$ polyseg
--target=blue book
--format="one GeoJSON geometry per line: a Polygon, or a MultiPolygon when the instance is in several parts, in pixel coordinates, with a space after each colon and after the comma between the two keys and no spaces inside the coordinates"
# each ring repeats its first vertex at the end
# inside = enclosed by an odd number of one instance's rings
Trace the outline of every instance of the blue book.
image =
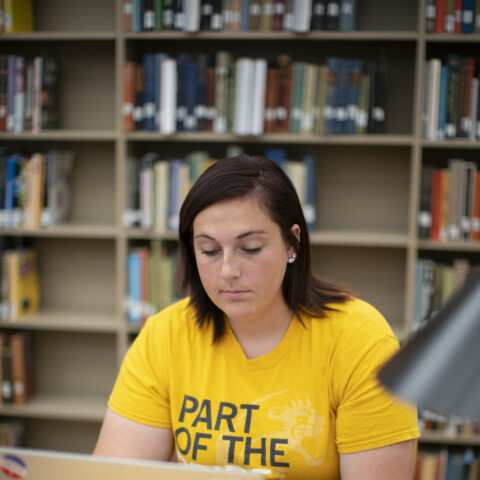
{"type": "Polygon", "coordinates": [[[446,137],[445,132],[446,123],[447,103],[447,95],[448,73],[448,66],[444,65],[441,67],[440,82],[439,101],[438,124],[438,139],[443,141],[446,137]]]}
{"type": "Polygon", "coordinates": [[[197,68],[196,75],[195,109],[194,113],[197,123],[196,130],[203,131],[207,129],[207,85],[208,67],[210,58],[208,54],[197,54],[196,59],[197,68]]]}
{"type": "Polygon", "coordinates": [[[342,31],[351,31],[356,30],[357,4],[357,0],[341,0],[340,5],[339,30],[342,31]]]}
{"type": "Polygon", "coordinates": [[[463,0],[462,5],[462,16],[461,33],[474,33],[474,6],[475,0],[463,0]]]}
{"type": "Polygon", "coordinates": [[[127,320],[129,324],[137,325],[141,323],[142,313],[142,308],[141,304],[142,300],[141,295],[141,261],[139,251],[132,250],[127,255],[127,320]]]}
{"type": "Polygon", "coordinates": [[[351,61],[344,59],[339,59],[338,78],[338,84],[336,92],[335,105],[335,109],[334,128],[333,133],[338,134],[342,134],[346,133],[346,126],[348,118],[348,107],[350,83],[351,61]]]}
{"type": "Polygon", "coordinates": [[[241,31],[249,31],[250,1],[251,0],[242,0],[241,5],[241,22],[240,27],[241,31]]]}
{"type": "Polygon", "coordinates": [[[347,117],[344,134],[355,134],[356,128],[356,121],[358,114],[358,108],[363,69],[364,67],[363,61],[357,59],[351,61],[349,75],[348,95],[347,106],[347,117]]]}
{"type": "Polygon", "coordinates": [[[315,159],[313,155],[307,153],[302,160],[306,167],[306,180],[305,203],[303,207],[304,215],[308,228],[311,232],[315,228],[316,218],[316,186],[315,163],[315,159]]]}
{"type": "Polygon", "coordinates": [[[155,81],[155,54],[152,54],[144,54],[142,58],[143,70],[143,83],[144,87],[143,92],[143,130],[150,131],[155,131],[155,118],[157,115],[155,101],[155,90],[156,86],[155,81]]]}
{"type": "Polygon", "coordinates": [[[140,32],[142,29],[142,15],[141,0],[132,0],[132,31],[135,32],[140,32]]]}
{"type": "Polygon", "coordinates": [[[336,104],[338,86],[340,62],[339,58],[329,57],[326,61],[326,65],[328,69],[327,91],[326,94],[324,112],[324,135],[330,135],[334,133],[335,126],[336,104]]]}
{"type": "Polygon", "coordinates": [[[268,158],[274,162],[284,170],[285,170],[285,163],[287,159],[287,153],[285,149],[281,148],[269,148],[264,150],[264,155],[267,159],[268,158]]]}
{"type": "Polygon", "coordinates": [[[17,155],[10,155],[7,160],[7,165],[5,187],[4,210],[5,208],[5,225],[8,229],[14,227],[14,219],[15,215],[14,211],[17,206],[17,191],[16,180],[19,170],[19,160],[17,155]]]}
{"type": "Polygon", "coordinates": [[[197,130],[197,119],[195,115],[196,96],[197,76],[197,65],[195,61],[190,59],[186,64],[185,71],[185,97],[186,113],[183,125],[183,131],[193,131],[197,130]]]}

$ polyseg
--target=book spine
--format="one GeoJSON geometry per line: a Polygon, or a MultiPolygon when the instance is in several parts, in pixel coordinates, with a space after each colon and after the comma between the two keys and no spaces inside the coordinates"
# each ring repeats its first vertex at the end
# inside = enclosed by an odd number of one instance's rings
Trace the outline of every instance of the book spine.
{"type": "Polygon", "coordinates": [[[455,0],[455,33],[461,33],[462,27],[462,8],[463,0],[455,0]]]}
{"type": "Polygon", "coordinates": [[[474,0],[463,0],[462,7],[462,20],[461,33],[469,34],[474,32],[474,0]]]}
{"type": "Polygon", "coordinates": [[[433,176],[434,169],[432,165],[425,164],[422,165],[421,178],[420,201],[418,216],[418,237],[421,239],[428,239],[430,236],[430,231],[432,223],[432,214],[431,210],[432,206],[432,198],[433,176]]]}
{"type": "Polygon", "coordinates": [[[0,131],[6,131],[7,129],[8,88],[8,55],[0,55],[0,131]]]}
{"type": "Polygon", "coordinates": [[[436,7],[436,5],[435,0],[426,0],[426,8],[425,12],[426,24],[426,32],[429,33],[433,33],[435,30],[436,7]]]}
{"type": "Polygon", "coordinates": [[[175,132],[176,128],[176,116],[177,106],[176,102],[177,98],[177,67],[175,59],[167,58],[161,63],[161,84],[162,86],[160,102],[161,106],[160,131],[164,134],[171,134],[175,132]]]}
{"type": "Polygon", "coordinates": [[[457,0],[447,0],[446,6],[445,19],[445,24],[444,28],[446,33],[454,33],[455,31],[455,1],[457,0]]]}
{"type": "Polygon", "coordinates": [[[239,58],[236,62],[235,90],[234,129],[235,134],[240,135],[248,135],[252,133],[251,125],[252,113],[252,103],[251,95],[254,89],[255,73],[255,65],[253,60],[249,58],[239,58]]]}
{"type": "Polygon", "coordinates": [[[445,23],[446,5],[446,1],[448,0],[435,0],[436,7],[435,28],[435,33],[444,33],[445,29],[445,23]]]}
{"type": "Polygon", "coordinates": [[[254,135],[262,135],[264,130],[265,99],[266,89],[267,67],[267,63],[265,59],[256,59],[254,62],[254,77],[253,84],[254,86],[252,100],[252,112],[251,133],[254,135]]]}
{"type": "Polygon", "coordinates": [[[13,403],[20,405],[25,404],[27,400],[27,380],[25,340],[22,334],[12,334],[10,338],[11,363],[12,371],[11,375],[12,379],[13,393],[13,403]]]}
{"type": "Polygon", "coordinates": [[[317,31],[326,30],[327,26],[327,14],[326,12],[327,0],[313,0],[312,14],[311,31],[317,31]]]}
{"type": "Polygon", "coordinates": [[[310,30],[311,22],[312,4],[312,0],[294,0],[293,7],[294,31],[300,33],[308,32],[310,30]]]}
{"type": "Polygon", "coordinates": [[[132,31],[132,17],[133,7],[132,0],[123,0],[122,3],[122,22],[124,32],[128,32],[132,31]]]}
{"type": "Polygon", "coordinates": [[[357,0],[341,0],[340,6],[339,31],[352,31],[356,30],[356,19],[357,15],[356,11],[357,7],[357,0]]]}
{"type": "Polygon", "coordinates": [[[328,0],[326,9],[327,15],[326,24],[327,30],[334,31],[338,30],[339,25],[340,5],[339,0],[328,0]]]}
{"type": "Polygon", "coordinates": [[[143,85],[143,102],[142,129],[148,131],[155,131],[155,118],[157,114],[155,102],[155,54],[145,54],[142,59],[143,85]]]}

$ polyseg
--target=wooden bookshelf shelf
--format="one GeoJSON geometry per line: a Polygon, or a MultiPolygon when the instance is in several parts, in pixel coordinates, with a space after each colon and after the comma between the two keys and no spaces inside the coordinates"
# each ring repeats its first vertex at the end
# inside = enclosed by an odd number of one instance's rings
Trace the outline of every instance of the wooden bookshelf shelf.
{"type": "Polygon", "coordinates": [[[0,410],[0,414],[5,416],[20,417],[29,417],[33,418],[77,421],[100,422],[105,414],[107,397],[96,396],[60,395],[37,394],[31,401],[23,405],[3,405],[0,410]]]}
{"type": "Polygon", "coordinates": [[[413,143],[413,137],[408,135],[337,135],[323,136],[287,134],[264,134],[260,136],[241,136],[230,134],[218,134],[206,132],[181,132],[170,135],[165,135],[155,132],[130,132],[125,135],[128,140],[138,141],[190,142],[195,143],[199,142],[220,143],[273,143],[278,144],[333,145],[402,146],[411,146],[413,143]]]}
{"type": "Polygon", "coordinates": [[[88,311],[89,310],[75,312],[69,309],[62,310],[41,310],[36,314],[22,318],[17,321],[7,322],[1,322],[0,327],[11,330],[41,330],[64,331],[80,332],[103,333],[115,333],[117,329],[117,319],[115,313],[110,312],[88,311]]]}
{"type": "Polygon", "coordinates": [[[450,139],[443,141],[434,141],[422,140],[422,146],[426,148],[445,149],[480,149],[480,140],[475,140],[450,139]]]}
{"type": "Polygon", "coordinates": [[[46,228],[36,229],[16,228],[18,229],[0,229],[0,234],[8,236],[17,236],[21,237],[25,236],[40,237],[51,237],[74,238],[96,238],[115,239],[118,231],[114,225],[100,225],[78,224],[63,224],[46,228]]]}
{"type": "Polygon", "coordinates": [[[480,446],[480,434],[470,435],[459,435],[455,436],[447,435],[442,432],[424,432],[419,439],[420,443],[432,444],[449,445],[474,446],[480,446]]]}
{"type": "Polygon", "coordinates": [[[117,132],[113,130],[51,130],[34,133],[27,132],[15,134],[2,132],[0,134],[0,141],[64,141],[85,141],[89,142],[94,141],[114,141],[117,137],[117,132]]]}
{"type": "Polygon", "coordinates": [[[467,252],[480,252],[480,246],[479,242],[470,242],[472,241],[458,242],[448,241],[442,242],[438,242],[426,240],[419,240],[418,243],[418,248],[425,250],[440,251],[467,252]]]}
{"type": "Polygon", "coordinates": [[[260,31],[242,32],[206,32],[204,31],[191,33],[174,31],[167,31],[163,32],[124,33],[123,36],[129,40],[183,40],[187,39],[196,40],[210,39],[215,40],[229,40],[256,41],[261,40],[270,41],[274,40],[307,41],[317,40],[328,41],[406,41],[411,42],[417,40],[418,36],[417,32],[405,31],[392,32],[390,31],[362,31],[340,32],[336,31],[322,32],[317,31],[304,33],[286,32],[264,32],[260,31]]]}
{"type": "Polygon", "coordinates": [[[425,37],[426,41],[432,43],[480,43],[480,34],[476,33],[472,34],[450,34],[444,33],[442,34],[426,34],[425,37]]]}
{"type": "Polygon", "coordinates": [[[324,232],[320,231],[315,231],[310,234],[310,240],[313,245],[329,245],[359,247],[374,247],[397,248],[406,248],[409,244],[407,234],[402,234],[379,232],[352,232],[328,231],[324,232]]]}
{"type": "Polygon", "coordinates": [[[19,33],[0,34],[0,42],[19,41],[99,41],[113,41],[117,38],[115,32],[89,31],[79,31],[75,32],[65,31],[59,31],[53,32],[41,32],[19,33]]]}

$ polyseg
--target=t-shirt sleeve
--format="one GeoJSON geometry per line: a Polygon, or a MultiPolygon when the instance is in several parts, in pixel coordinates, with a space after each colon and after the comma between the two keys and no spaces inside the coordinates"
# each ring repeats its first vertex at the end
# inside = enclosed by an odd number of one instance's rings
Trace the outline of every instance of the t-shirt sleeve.
{"type": "Polygon", "coordinates": [[[389,393],[379,384],[376,374],[381,365],[398,350],[398,341],[394,336],[389,334],[381,335],[364,336],[358,332],[355,336],[349,339],[350,354],[341,367],[343,371],[343,380],[335,382],[335,392],[338,402],[336,414],[336,440],[338,451],[342,453],[351,453],[380,447],[419,437],[417,410],[415,406],[404,403],[389,393]]]}
{"type": "Polygon", "coordinates": [[[131,420],[147,425],[166,428],[171,428],[170,408],[169,401],[168,368],[168,351],[169,347],[168,336],[165,326],[168,322],[157,315],[149,319],[127,352],[124,359],[118,376],[109,399],[108,405],[116,413],[131,420]]]}

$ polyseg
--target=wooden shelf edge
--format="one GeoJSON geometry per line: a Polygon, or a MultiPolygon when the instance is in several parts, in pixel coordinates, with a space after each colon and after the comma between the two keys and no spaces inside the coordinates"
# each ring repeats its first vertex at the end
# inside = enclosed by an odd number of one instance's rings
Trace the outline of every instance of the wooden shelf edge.
{"type": "Polygon", "coordinates": [[[424,432],[419,439],[420,443],[450,444],[453,445],[463,445],[480,446],[480,434],[472,435],[460,435],[456,436],[446,435],[440,432],[424,432]]]}
{"type": "Polygon", "coordinates": [[[116,333],[118,329],[118,322],[115,314],[102,312],[88,311],[74,311],[73,310],[41,310],[34,314],[23,317],[15,321],[4,321],[0,322],[0,329],[19,330],[35,330],[39,331],[43,330],[92,333],[116,333]]]}
{"type": "Polygon", "coordinates": [[[358,40],[399,41],[414,41],[418,39],[418,33],[415,31],[385,31],[381,30],[363,31],[356,30],[347,32],[337,31],[310,31],[306,33],[286,31],[270,32],[252,31],[238,32],[220,31],[216,32],[200,31],[196,32],[176,31],[152,32],[123,32],[123,37],[129,40],[152,40],[150,39],[175,40],[226,39],[243,40],[247,41],[254,40],[321,40],[344,41],[358,40]]]}
{"type": "Polygon", "coordinates": [[[480,252],[480,242],[464,241],[466,242],[439,242],[427,240],[419,240],[417,245],[418,249],[426,250],[447,251],[477,252],[480,252]]]}
{"type": "Polygon", "coordinates": [[[377,145],[394,146],[412,146],[414,142],[413,136],[397,134],[379,135],[338,135],[324,136],[293,134],[289,133],[265,134],[258,136],[241,136],[233,134],[219,134],[208,132],[177,132],[171,135],[165,135],[158,132],[142,132],[131,132],[125,133],[125,139],[132,141],[167,141],[208,142],[262,143],[288,144],[292,143],[297,144],[322,144],[345,145],[360,145],[373,146],[377,145]]]}
{"type": "Polygon", "coordinates": [[[104,416],[107,406],[107,397],[103,398],[99,397],[74,396],[59,395],[58,397],[53,395],[38,395],[23,405],[2,405],[0,408],[0,415],[14,417],[51,419],[60,420],[101,422],[104,416]]]}
{"type": "Polygon", "coordinates": [[[20,228],[9,229],[1,228],[0,233],[1,235],[10,236],[21,236],[44,237],[80,238],[115,239],[118,234],[118,229],[112,225],[65,224],[61,224],[50,227],[34,229],[20,228]]]}
{"type": "Polygon", "coordinates": [[[0,41],[22,41],[55,40],[67,40],[90,41],[95,41],[116,40],[116,33],[113,31],[35,31],[33,32],[27,32],[5,33],[0,35],[0,41]]]}
{"type": "Polygon", "coordinates": [[[68,129],[60,130],[45,130],[37,133],[29,132],[16,133],[4,132],[0,132],[0,141],[53,141],[114,141],[117,137],[117,133],[115,130],[97,129],[68,129]]]}

